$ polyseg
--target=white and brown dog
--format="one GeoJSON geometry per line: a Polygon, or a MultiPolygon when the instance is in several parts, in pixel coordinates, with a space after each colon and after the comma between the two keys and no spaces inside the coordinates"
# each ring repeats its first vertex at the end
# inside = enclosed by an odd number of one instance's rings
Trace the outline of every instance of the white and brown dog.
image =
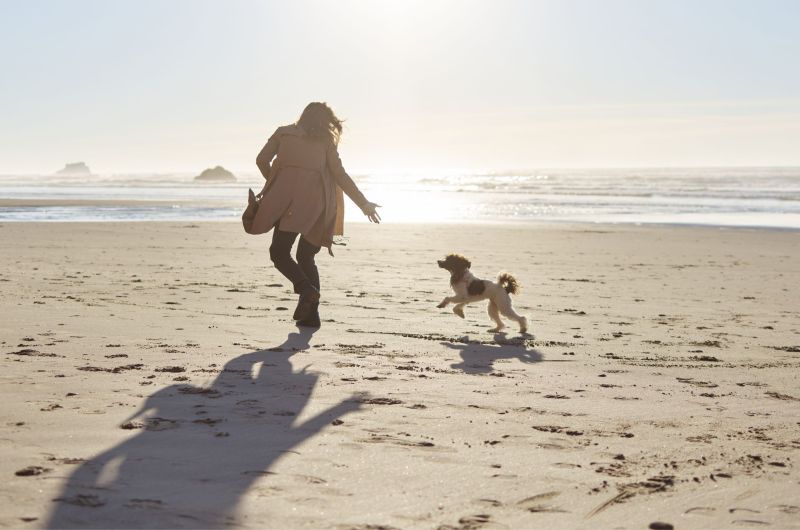
{"type": "Polygon", "coordinates": [[[450,254],[443,260],[438,260],[439,267],[446,269],[451,273],[450,283],[456,295],[447,297],[436,307],[443,308],[452,303],[456,304],[453,309],[454,314],[464,318],[463,308],[467,304],[489,299],[488,314],[497,326],[488,331],[500,332],[506,326],[500,318],[500,314],[518,322],[520,329],[520,333],[527,333],[527,319],[517,314],[513,308],[510,295],[517,293],[519,285],[516,279],[508,273],[501,273],[495,282],[477,279],[470,271],[471,262],[463,256],[456,254],[450,254]]]}

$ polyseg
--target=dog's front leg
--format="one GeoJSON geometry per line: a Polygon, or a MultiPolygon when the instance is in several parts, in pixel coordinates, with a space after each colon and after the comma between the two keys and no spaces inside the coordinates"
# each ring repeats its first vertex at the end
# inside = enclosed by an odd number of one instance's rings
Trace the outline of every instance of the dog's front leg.
{"type": "Polygon", "coordinates": [[[441,303],[437,305],[437,308],[442,308],[446,307],[449,303],[452,303],[456,301],[456,297],[445,297],[441,303]]]}

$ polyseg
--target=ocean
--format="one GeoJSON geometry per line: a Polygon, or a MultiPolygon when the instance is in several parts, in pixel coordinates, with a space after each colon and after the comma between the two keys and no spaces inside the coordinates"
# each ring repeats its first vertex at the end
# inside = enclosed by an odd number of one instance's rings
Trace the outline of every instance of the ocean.
{"type": "MultiPolygon", "coordinates": [[[[480,173],[461,171],[419,171],[355,173],[354,178],[369,199],[381,205],[380,213],[385,222],[446,223],[467,222],[557,222],[671,224],[800,229],[800,168],[687,168],[547,170],[480,173]]],[[[29,175],[0,175],[0,222],[51,221],[193,221],[238,219],[245,205],[248,186],[258,190],[264,182],[256,172],[238,175],[237,183],[195,183],[192,174],[126,174],[79,176],[29,175]]],[[[347,210],[348,221],[366,220],[352,203],[347,210]]]]}

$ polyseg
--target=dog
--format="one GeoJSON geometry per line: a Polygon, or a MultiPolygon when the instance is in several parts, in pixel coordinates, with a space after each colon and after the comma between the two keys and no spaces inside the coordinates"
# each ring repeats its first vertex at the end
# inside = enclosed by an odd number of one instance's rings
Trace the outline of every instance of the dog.
{"type": "Polygon", "coordinates": [[[506,326],[500,318],[500,314],[517,322],[521,333],[527,333],[527,319],[513,310],[510,294],[516,294],[519,288],[518,281],[509,273],[500,273],[496,282],[478,279],[470,272],[471,262],[462,255],[454,254],[449,254],[445,259],[436,261],[440,267],[450,272],[450,283],[456,295],[447,297],[436,307],[443,308],[451,303],[455,304],[453,312],[464,319],[463,309],[465,305],[486,299],[490,300],[487,309],[490,318],[495,322],[496,326],[488,331],[499,332],[506,326]]]}

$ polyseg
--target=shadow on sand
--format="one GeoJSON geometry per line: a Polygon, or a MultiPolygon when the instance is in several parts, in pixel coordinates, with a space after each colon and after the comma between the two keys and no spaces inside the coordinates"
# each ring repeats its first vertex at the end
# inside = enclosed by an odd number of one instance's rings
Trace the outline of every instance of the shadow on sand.
{"type": "Polygon", "coordinates": [[[313,332],[304,327],[299,333],[291,333],[280,346],[239,356],[228,362],[210,386],[172,385],[150,395],[127,427],[142,428],[136,435],[83,463],[70,477],[58,498],[46,524],[46,528],[168,528],[189,527],[216,528],[235,524],[237,507],[244,495],[257,479],[267,474],[277,459],[320,431],[325,425],[360,407],[359,399],[345,400],[300,424],[294,420],[305,408],[318,379],[316,374],[293,370],[289,358],[297,351],[307,349],[313,332]]]}
{"type": "Polygon", "coordinates": [[[498,333],[494,335],[493,343],[469,340],[466,336],[458,342],[440,342],[447,347],[459,351],[462,358],[461,363],[452,364],[451,367],[470,374],[488,374],[494,371],[494,362],[501,359],[517,359],[525,363],[534,363],[543,361],[543,355],[537,350],[528,348],[525,336],[513,339],[508,339],[505,333],[498,333]]]}

